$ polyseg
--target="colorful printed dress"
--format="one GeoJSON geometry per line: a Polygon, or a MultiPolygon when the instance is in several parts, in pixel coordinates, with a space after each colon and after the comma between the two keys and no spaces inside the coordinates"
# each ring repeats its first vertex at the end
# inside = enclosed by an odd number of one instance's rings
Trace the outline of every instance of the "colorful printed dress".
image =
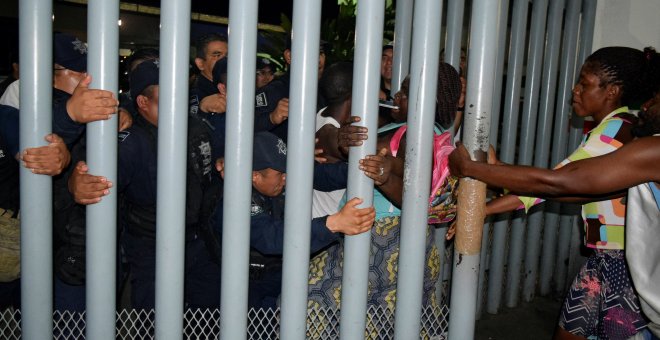
{"type": "MultiPolygon", "coordinates": [[[[609,339],[627,339],[646,326],[646,322],[640,313],[638,298],[632,284],[624,253],[625,197],[593,202],[581,205],[585,231],[585,246],[594,249],[594,254],[588,258],[575,279],[566,297],[560,316],[559,326],[570,333],[588,338],[609,339]]],[[[593,129],[585,137],[579,148],[557,166],[558,168],[575,161],[600,156],[616,150],[633,139],[628,131],[636,118],[628,113],[628,107],[622,107],[609,114],[593,129]]],[[[519,197],[526,209],[543,201],[537,198],[519,197]]]]}
{"type": "MultiPolygon", "coordinates": [[[[371,232],[371,240],[369,266],[368,308],[381,308],[373,311],[384,316],[387,310],[393,315],[395,305],[400,233],[400,219],[401,211],[378,191],[374,190],[373,202],[376,212],[376,219],[371,232]]],[[[310,263],[308,297],[308,305],[310,317],[315,317],[315,330],[308,333],[308,338],[315,339],[325,339],[331,336],[331,329],[338,329],[338,309],[340,308],[341,288],[343,273],[343,238],[335,244],[313,257],[310,263]]],[[[441,303],[435,295],[435,285],[439,275],[439,255],[435,243],[433,230],[428,226],[427,230],[425,266],[424,271],[423,306],[432,305],[436,306],[441,303]]],[[[370,333],[381,334],[383,330],[376,320],[369,320],[367,326],[370,333]]]]}

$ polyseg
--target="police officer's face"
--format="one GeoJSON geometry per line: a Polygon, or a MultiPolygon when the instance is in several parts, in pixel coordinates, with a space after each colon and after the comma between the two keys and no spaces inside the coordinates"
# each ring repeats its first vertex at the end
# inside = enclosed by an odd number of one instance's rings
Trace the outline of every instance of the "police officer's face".
{"type": "Polygon", "coordinates": [[[227,42],[219,41],[212,41],[207,45],[206,52],[204,59],[196,58],[196,64],[199,69],[204,76],[210,80],[213,80],[212,71],[214,66],[217,61],[227,56],[228,48],[227,42]]]}
{"type": "Polygon", "coordinates": [[[269,168],[257,171],[253,171],[253,185],[256,190],[263,195],[269,197],[275,197],[281,194],[284,188],[286,180],[286,174],[276,170],[269,168]]]}
{"type": "Polygon", "coordinates": [[[148,88],[142,94],[137,97],[138,109],[141,116],[150,123],[155,126],[157,126],[158,120],[158,111],[159,89],[159,85],[153,85],[148,88]]]}
{"type": "Polygon", "coordinates": [[[260,88],[266,85],[271,82],[274,78],[274,75],[270,68],[266,67],[265,68],[257,70],[256,73],[256,88],[260,88]]]}
{"type": "Polygon", "coordinates": [[[53,86],[58,89],[67,93],[72,94],[78,85],[85,77],[85,73],[78,72],[55,65],[54,70],[53,82],[53,86]]]}

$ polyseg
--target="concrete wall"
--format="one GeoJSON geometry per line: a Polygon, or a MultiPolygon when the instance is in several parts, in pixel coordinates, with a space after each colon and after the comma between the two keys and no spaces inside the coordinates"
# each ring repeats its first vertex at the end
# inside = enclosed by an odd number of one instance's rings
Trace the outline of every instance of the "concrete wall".
{"type": "Polygon", "coordinates": [[[599,0],[597,7],[593,44],[593,50],[606,46],[626,46],[640,49],[647,46],[653,46],[657,49],[660,49],[660,0],[599,0]]]}

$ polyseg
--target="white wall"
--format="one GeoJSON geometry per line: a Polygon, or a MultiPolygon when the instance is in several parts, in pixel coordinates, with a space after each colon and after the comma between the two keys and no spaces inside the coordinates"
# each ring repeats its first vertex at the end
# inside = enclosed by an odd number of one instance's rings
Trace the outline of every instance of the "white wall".
{"type": "Polygon", "coordinates": [[[660,0],[598,0],[595,25],[594,30],[593,51],[606,46],[624,46],[641,49],[647,46],[654,46],[656,50],[660,50],[660,0]]]}

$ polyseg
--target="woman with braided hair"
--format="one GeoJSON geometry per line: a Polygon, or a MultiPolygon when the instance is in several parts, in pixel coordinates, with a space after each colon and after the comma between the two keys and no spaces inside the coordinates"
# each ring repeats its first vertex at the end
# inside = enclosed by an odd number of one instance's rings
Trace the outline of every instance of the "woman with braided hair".
{"type": "MultiPolygon", "coordinates": [[[[561,311],[555,339],[628,339],[646,327],[646,321],[640,313],[638,298],[632,284],[624,253],[625,190],[603,198],[585,197],[566,197],[557,200],[581,204],[585,231],[585,245],[593,251],[575,279],[566,297],[561,311]]],[[[628,106],[638,105],[651,96],[643,80],[649,64],[641,50],[624,47],[606,47],[598,50],[588,57],[581,69],[578,82],[573,89],[573,111],[580,117],[592,117],[596,125],[585,137],[579,148],[555,168],[561,167],[573,161],[600,156],[614,151],[634,139],[632,131],[638,118],[628,112],[628,106]]],[[[522,208],[528,209],[543,201],[537,198],[512,195],[506,195],[487,203],[487,214],[495,214],[522,208]]]]}

